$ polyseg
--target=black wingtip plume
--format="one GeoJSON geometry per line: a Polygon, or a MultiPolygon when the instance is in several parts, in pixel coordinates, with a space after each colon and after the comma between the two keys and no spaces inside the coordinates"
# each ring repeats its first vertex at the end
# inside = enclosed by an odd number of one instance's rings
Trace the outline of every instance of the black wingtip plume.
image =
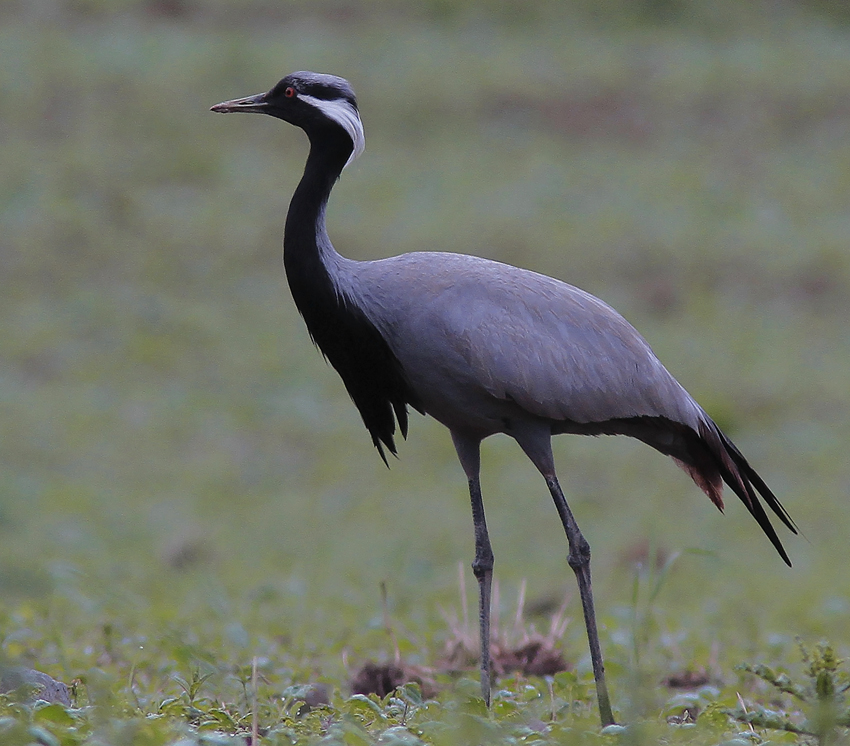
{"type": "Polygon", "coordinates": [[[761,503],[759,495],[789,530],[794,534],[798,534],[797,527],[786,510],[732,442],[710,419],[700,424],[700,434],[703,440],[708,443],[716,458],[716,464],[724,482],[731,488],[751,513],[784,562],[791,568],[792,564],[761,503]]]}
{"type": "Polygon", "coordinates": [[[398,460],[397,450],[392,435],[387,438],[383,438],[373,433],[372,438],[373,443],[386,467],[389,469],[390,465],[388,461],[384,447],[398,460]]]}
{"type": "Polygon", "coordinates": [[[796,535],[800,533],[798,528],[788,512],[762,479],[749,464],[741,453],[725,434],[719,432],[722,442],[743,474],[761,495],[765,502],[791,532],[796,535]]]}

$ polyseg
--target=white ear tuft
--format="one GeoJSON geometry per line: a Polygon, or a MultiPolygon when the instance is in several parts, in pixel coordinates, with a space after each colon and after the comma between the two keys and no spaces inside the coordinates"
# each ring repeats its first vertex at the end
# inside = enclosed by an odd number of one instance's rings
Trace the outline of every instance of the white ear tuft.
{"type": "Polygon", "coordinates": [[[341,126],[349,135],[353,144],[353,150],[344,167],[348,166],[352,161],[362,153],[365,147],[365,136],[362,124],[357,110],[349,101],[342,99],[327,100],[303,94],[298,94],[300,99],[319,110],[327,117],[341,126]]]}

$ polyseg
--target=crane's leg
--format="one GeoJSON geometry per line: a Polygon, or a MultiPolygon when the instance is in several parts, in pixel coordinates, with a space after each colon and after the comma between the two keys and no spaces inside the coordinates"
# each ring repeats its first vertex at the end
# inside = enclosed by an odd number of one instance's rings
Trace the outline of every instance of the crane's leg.
{"type": "Polygon", "coordinates": [[[590,565],[590,546],[582,534],[570,510],[559,484],[556,475],[544,475],[553,498],[567,536],[569,547],[568,563],[575,573],[578,584],[588,638],[592,664],[596,686],[601,721],[603,726],[615,723],[612,711],[605,676],[604,665],[598,633],[592,591],[590,565]]]}
{"type": "Polygon", "coordinates": [[[494,559],[487,529],[479,480],[480,466],[480,439],[471,438],[452,431],[452,437],[459,459],[468,479],[473,518],[475,541],[475,556],[472,566],[479,588],[480,673],[482,695],[488,707],[490,703],[491,691],[490,623],[491,588],[494,559]]]}
{"type": "Polygon", "coordinates": [[[569,507],[556,477],[551,446],[551,433],[548,426],[538,423],[519,423],[511,433],[544,477],[554,501],[567,537],[569,548],[568,563],[576,575],[584,616],[597,692],[598,704],[602,726],[615,724],[606,683],[604,667],[595,614],[590,573],[590,546],[580,531],[569,507]]]}

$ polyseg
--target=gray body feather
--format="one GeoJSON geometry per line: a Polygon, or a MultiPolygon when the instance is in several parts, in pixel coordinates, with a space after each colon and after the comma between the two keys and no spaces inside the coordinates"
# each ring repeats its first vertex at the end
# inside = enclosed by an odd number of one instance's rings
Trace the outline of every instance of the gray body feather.
{"type": "Polygon", "coordinates": [[[697,430],[701,409],[658,360],[644,339],[620,314],[594,296],[553,278],[490,260],[458,254],[423,252],[367,262],[350,262],[341,292],[351,297],[382,334],[403,367],[426,412],[450,428],[485,436],[498,432],[509,432],[518,420],[534,419],[549,421],[551,432],[583,432],[582,425],[641,417],[664,418],[697,430]]]}

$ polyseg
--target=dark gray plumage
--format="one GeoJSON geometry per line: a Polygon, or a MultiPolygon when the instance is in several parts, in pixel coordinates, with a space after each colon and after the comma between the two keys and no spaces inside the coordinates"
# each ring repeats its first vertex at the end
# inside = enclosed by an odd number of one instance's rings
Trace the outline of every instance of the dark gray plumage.
{"type": "Polygon", "coordinates": [[[395,427],[406,437],[408,405],[437,419],[449,429],[469,483],[476,547],[473,569],[479,585],[482,694],[490,702],[489,614],[493,559],[485,521],[479,481],[481,440],[498,432],[512,436],[545,478],[568,538],[569,562],[577,577],[588,636],[602,723],[614,723],[595,618],[590,573],[590,548],[575,522],[556,478],[550,436],[558,433],[629,435],[674,458],[721,510],[723,482],[739,496],[786,563],[791,564],[766,514],[759,496],[794,534],[796,529],[787,512],[729,439],[667,371],[638,332],[608,305],[583,291],[552,278],[482,258],[424,251],[365,263],[349,260],[336,253],[325,231],[325,206],[340,171],[363,150],[363,132],[353,91],[347,80],[334,76],[299,71],[286,77],[267,93],[217,104],[212,111],[266,113],[303,128],[312,143],[304,174],[290,203],[284,239],[284,262],[292,294],[314,341],[340,374],[385,462],[384,448],[395,454],[395,427]]]}

